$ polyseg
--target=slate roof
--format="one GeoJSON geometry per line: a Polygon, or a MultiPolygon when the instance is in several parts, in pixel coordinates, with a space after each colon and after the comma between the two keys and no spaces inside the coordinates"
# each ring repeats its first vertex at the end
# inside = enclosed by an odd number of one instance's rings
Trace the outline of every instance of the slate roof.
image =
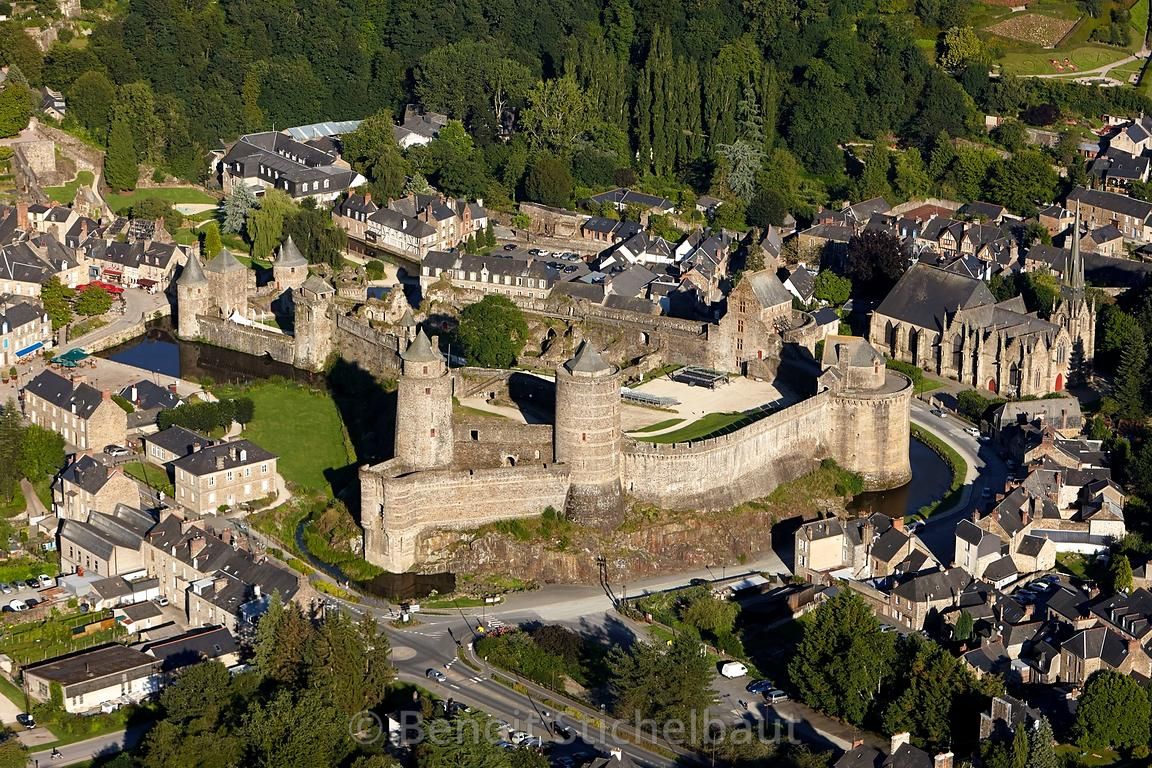
{"type": "Polygon", "coordinates": [[[109,480],[111,473],[107,466],[99,462],[91,456],[85,455],[67,466],[59,473],[62,479],[81,488],[91,494],[97,494],[109,480]]]}
{"type": "Polygon", "coordinates": [[[68,519],[62,520],[59,534],[62,540],[71,541],[104,560],[108,560],[112,555],[116,546],[139,551],[144,536],[157,522],[149,514],[123,504],[117,504],[112,514],[90,513],[86,522],[68,519]]]}
{"type": "Polygon", "coordinates": [[[160,660],[162,671],[168,672],[207,660],[215,659],[225,655],[238,653],[239,647],[235,639],[224,626],[198,628],[177,636],[143,646],[143,652],[160,660]]]}
{"type": "Polygon", "coordinates": [[[157,617],[162,615],[163,613],[159,606],[152,600],[146,600],[122,606],[118,608],[130,621],[135,622],[157,617]]]}
{"type": "Polygon", "coordinates": [[[1112,212],[1118,213],[1135,218],[1141,221],[1147,220],[1152,213],[1152,203],[1144,202],[1128,196],[1115,193],[1089,189],[1077,185],[1067,196],[1067,207],[1072,208],[1072,203],[1079,202],[1112,212]]]}
{"type": "Polygon", "coordinates": [[[206,271],[222,274],[232,272],[248,270],[227,248],[223,248],[217,256],[203,266],[206,271]]]}
{"type": "Polygon", "coordinates": [[[638,192],[623,188],[619,188],[595,195],[589,199],[597,203],[610,203],[616,205],[634,205],[646,208],[664,210],[674,208],[673,202],[665,198],[638,192]]]}
{"type": "Polygon", "coordinates": [[[176,283],[181,286],[191,286],[207,284],[208,280],[204,273],[198,256],[194,254],[190,255],[176,283]]]}
{"type": "Polygon", "coordinates": [[[580,345],[572,359],[565,363],[565,367],[571,372],[590,373],[612,372],[612,367],[602,357],[597,349],[585,339],[580,345]]]}
{"type": "Polygon", "coordinates": [[[811,313],[815,321],[819,325],[824,325],[834,323],[838,324],[840,320],[840,316],[834,308],[828,307],[823,307],[811,313]]]}
{"type": "Polygon", "coordinates": [[[760,305],[765,308],[777,306],[781,304],[791,304],[792,295],[783,285],[773,272],[769,270],[762,270],[751,274],[746,274],[743,279],[748,283],[760,305]]]}
{"type": "Polygon", "coordinates": [[[893,593],[915,602],[925,602],[950,598],[955,599],[971,581],[969,574],[961,568],[952,568],[945,571],[937,571],[913,577],[895,587],[893,593]]]}
{"type": "Polygon", "coordinates": [[[1010,556],[1006,555],[990,563],[984,572],[983,577],[991,581],[997,582],[1014,576],[1018,574],[1018,569],[1010,556]]]}
{"type": "Polygon", "coordinates": [[[798,266],[789,273],[788,280],[800,295],[802,299],[807,302],[811,300],[815,287],[815,280],[811,273],[803,266],[798,266]]]}
{"type": "Polygon", "coordinates": [[[1152,627],[1152,593],[1145,589],[1139,588],[1128,594],[1118,593],[1093,605],[1090,610],[1105,621],[1128,633],[1137,637],[1143,637],[1152,627]]]}
{"type": "Polygon", "coordinates": [[[289,235],[278,251],[276,266],[287,267],[308,267],[308,261],[304,257],[299,249],[295,244],[291,235],[289,235]]]}
{"type": "Polygon", "coordinates": [[[972,308],[995,304],[995,300],[984,281],[937,268],[918,262],[905,272],[878,307],[875,313],[904,321],[917,326],[939,331],[943,330],[946,317],[960,309],[972,308]]]}
{"type": "Polygon", "coordinates": [[[824,224],[818,224],[802,232],[801,235],[814,238],[840,243],[848,243],[854,235],[853,229],[849,226],[841,224],[826,223],[824,224]]]}
{"type": "Polygon", "coordinates": [[[1126,659],[1129,653],[1128,643],[1114,632],[1104,627],[1095,627],[1082,630],[1064,642],[1061,648],[1076,657],[1084,660],[1095,659],[1100,659],[1114,669],[1120,667],[1126,659]]]}
{"type": "Polygon", "coordinates": [[[1048,596],[1046,605],[1049,612],[1061,617],[1070,622],[1080,621],[1088,612],[1089,596],[1078,588],[1062,584],[1048,596]]]}
{"type": "Polygon", "coordinates": [[[844,753],[834,764],[834,768],[933,768],[933,759],[927,752],[909,744],[903,744],[893,754],[889,755],[876,748],[868,746],[856,747],[844,753]]]}
{"type": "Polygon", "coordinates": [[[208,446],[212,442],[210,438],[180,426],[173,426],[169,428],[145,437],[145,441],[156,445],[171,453],[181,456],[191,453],[193,445],[198,442],[201,447],[208,446]]]}
{"type": "Polygon", "coordinates": [[[638,296],[646,286],[657,279],[657,275],[639,264],[635,264],[624,271],[613,276],[609,288],[611,292],[621,297],[633,298],[638,296]]]}
{"type": "Polygon", "coordinates": [[[255,596],[254,586],[259,586],[265,598],[277,591],[285,601],[290,600],[298,590],[298,580],[294,573],[268,560],[256,561],[251,554],[233,547],[195,526],[183,532],[179,517],[170,514],[148,533],[149,544],[158,548],[175,553],[174,557],[190,567],[194,562],[199,572],[228,579],[228,584],[218,591],[214,586],[201,593],[215,604],[234,612],[255,596]],[[195,539],[202,539],[202,548],[193,556],[190,544],[195,539]]]}
{"type": "Polygon", "coordinates": [[[169,389],[158,385],[148,379],[143,379],[133,384],[124,387],[119,394],[131,402],[138,409],[146,410],[175,408],[180,402],[180,397],[169,389]]]}
{"type": "Polygon", "coordinates": [[[21,328],[28,324],[41,322],[45,314],[42,306],[26,301],[21,301],[13,304],[0,304],[0,332],[4,331],[2,326],[6,323],[10,331],[21,328]]]}
{"type": "Polygon", "coordinates": [[[44,370],[25,386],[25,393],[37,396],[62,409],[69,411],[75,406],[75,414],[80,418],[85,420],[89,418],[102,402],[102,392],[85,383],[77,384],[49,370],[44,370]]]}
{"type": "Polygon", "coordinates": [[[208,447],[182,457],[172,462],[172,466],[197,476],[201,476],[225,470],[247,466],[276,458],[276,455],[245,439],[241,439],[208,447]],[[217,459],[222,459],[223,467],[217,467],[217,459]],[[239,457],[242,452],[245,458],[239,457]]]}
{"type": "Polygon", "coordinates": [[[437,350],[433,349],[430,341],[422,327],[412,342],[401,355],[402,360],[409,362],[444,362],[444,356],[437,350]]]}
{"type": "Polygon", "coordinates": [[[867,367],[878,361],[883,362],[883,358],[879,353],[867,340],[860,337],[833,335],[829,335],[825,340],[821,364],[825,368],[838,366],[842,360],[850,366],[859,367],[867,367]]]}
{"type": "Polygon", "coordinates": [[[999,205],[983,202],[971,202],[962,206],[957,212],[959,216],[976,219],[983,219],[990,222],[998,221],[1002,217],[1005,212],[1005,208],[999,205]]]}

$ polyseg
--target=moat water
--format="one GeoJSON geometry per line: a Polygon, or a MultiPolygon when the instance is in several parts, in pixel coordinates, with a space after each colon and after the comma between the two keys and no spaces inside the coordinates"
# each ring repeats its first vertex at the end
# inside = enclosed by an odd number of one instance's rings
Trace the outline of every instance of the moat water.
{"type": "MultiPolygon", "coordinates": [[[[328,385],[324,375],[307,372],[273,360],[176,338],[169,317],[151,324],[145,335],[100,353],[99,356],[161,374],[195,381],[208,380],[225,383],[245,383],[277,377],[326,389],[328,385]]],[[[850,503],[849,508],[861,514],[882,513],[894,518],[910,514],[946,494],[951,481],[951,473],[946,463],[923,443],[912,439],[910,446],[911,481],[904,486],[886,491],[863,493],[850,503]]],[[[356,584],[361,590],[387,600],[418,599],[434,591],[441,593],[451,592],[454,574],[385,574],[370,582],[356,584]]],[[[344,575],[326,564],[314,562],[316,566],[343,581],[344,575]]]]}

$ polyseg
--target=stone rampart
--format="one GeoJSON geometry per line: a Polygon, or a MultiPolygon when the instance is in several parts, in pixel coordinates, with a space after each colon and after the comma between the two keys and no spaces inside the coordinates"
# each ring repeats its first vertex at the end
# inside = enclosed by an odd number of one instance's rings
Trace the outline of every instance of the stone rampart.
{"type": "Polygon", "coordinates": [[[202,315],[198,316],[199,330],[198,335],[201,340],[212,345],[241,352],[259,357],[266,355],[279,362],[293,364],[295,357],[295,339],[286,335],[239,324],[221,318],[202,315]]]}
{"type": "Polygon", "coordinates": [[[377,330],[357,319],[346,315],[337,315],[335,347],[340,356],[347,361],[358,363],[366,370],[382,374],[386,377],[394,377],[400,372],[399,340],[395,335],[377,330]]]}
{"type": "Polygon", "coordinates": [[[568,489],[568,475],[563,467],[543,464],[490,469],[458,470],[435,470],[388,477],[381,473],[398,467],[391,462],[361,472],[362,480],[377,486],[366,491],[362,517],[366,533],[366,556],[369,561],[392,572],[404,572],[429,555],[422,547],[425,532],[437,529],[469,529],[495,522],[538,515],[546,508],[563,509],[568,489]]]}
{"type": "Polygon", "coordinates": [[[832,455],[828,439],[827,408],[831,393],[822,393],[782,411],[768,416],[740,430],[718,437],[685,444],[647,443],[626,439],[623,460],[624,491],[637,499],[668,508],[722,509],[766,495],[781,483],[795,478],[814,468],[820,459],[832,455]]]}
{"type": "Polygon", "coordinates": [[[478,467],[517,466],[553,462],[553,426],[545,424],[523,424],[507,419],[478,417],[457,420],[454,426],[455,443],[454,454],[456,463],[461,466],[478,467]]]}

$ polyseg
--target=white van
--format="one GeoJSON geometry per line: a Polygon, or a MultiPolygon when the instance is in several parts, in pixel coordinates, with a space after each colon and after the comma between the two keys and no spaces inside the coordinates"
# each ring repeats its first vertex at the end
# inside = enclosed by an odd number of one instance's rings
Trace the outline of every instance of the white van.
{"type": "Polygon", "coordinates": [[[29,607],[25,601],[18,599],[14,599],[9,603],[9,607],[12,611],[21,612],[29,610],[29,607]]]}
{"type": "Polygon", "coordinates": [[[720,670],[722,676],[732,679],[742,677],[748,674],[748,669],[746,665],[737,661],[731,661],[724,663],[720,670]]]}

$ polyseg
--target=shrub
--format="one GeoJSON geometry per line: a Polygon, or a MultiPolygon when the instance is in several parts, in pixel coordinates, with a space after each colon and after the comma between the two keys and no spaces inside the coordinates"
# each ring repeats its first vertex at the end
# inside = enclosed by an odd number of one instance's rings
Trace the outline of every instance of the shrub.
{"type": "Polygon", "coordinates": [[[918,386],[923,381],[923,371],[918,366],[897,360],[886,360],[886,368],[903,374],[907,376],[911,379],[913,384],[918,386]]]}

